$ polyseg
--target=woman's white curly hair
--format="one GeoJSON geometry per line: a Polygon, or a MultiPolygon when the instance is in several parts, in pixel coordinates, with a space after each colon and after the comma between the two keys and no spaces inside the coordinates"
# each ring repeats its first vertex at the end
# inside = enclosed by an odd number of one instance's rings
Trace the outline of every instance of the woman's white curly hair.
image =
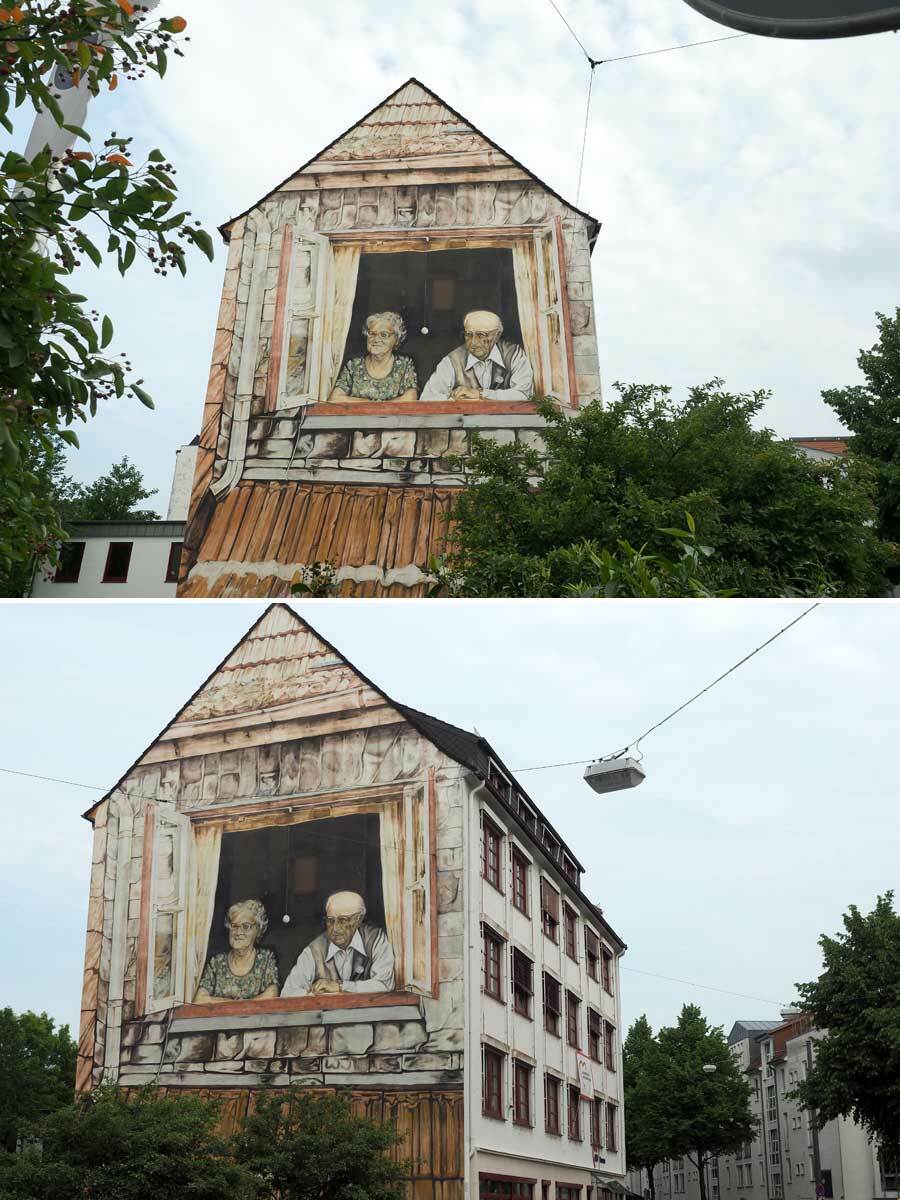
{"type": "Polygon", "coordinates": [[[367,317],[362,328],[362,332],[364,337],[368,334],[370,325],[375,321],[382,320],[388,321],[392,326],[397,339],[397,346],[401,345],[405,339],[407,334],[407,330],[404,322],[400,314],[392,311],[387,311],[371,314],[367,317]]]}
{"type": "Polygon", "coordinates": [[[256,899],[249,899],[232,905],[228,908],[225,920],[226,929],[230,924],[233,915],[240,912],[247,912],[252,918],[258,929],[257,941],[263,937],[268,927],[268,918],[264,905],[256,899]]]}

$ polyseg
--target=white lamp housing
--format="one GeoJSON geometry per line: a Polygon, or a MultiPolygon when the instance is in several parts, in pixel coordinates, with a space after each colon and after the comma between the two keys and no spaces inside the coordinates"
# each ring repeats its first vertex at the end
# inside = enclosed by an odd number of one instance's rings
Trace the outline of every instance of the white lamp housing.
{"type": "Polygon", "coordinates": [[[584,775],[584,779],[594,791],[601,794],[636,787],[646,778],[645,773],[638,762],[631,758],[595,761],[587,766],[584,775]]]}

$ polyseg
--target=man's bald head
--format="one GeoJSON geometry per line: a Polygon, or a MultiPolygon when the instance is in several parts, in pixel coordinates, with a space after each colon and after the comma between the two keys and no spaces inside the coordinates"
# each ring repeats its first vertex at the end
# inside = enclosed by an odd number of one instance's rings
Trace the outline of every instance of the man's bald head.
{"type": "Polygon", "coordinates": [[[475,310],[465,315],[463,324],[466,349],[478,359],[484,359],[488,357],[502,334],[503,330],[502,321],[498,315],[486,310],[475,310]]]}
{"type": "Polygon", "coordinates": [[[331,894],[326,902],[325,913],[326,932],[330,941],[342,949],[346,949],[350,944],[366,914],[366,905],[361,895],[350,891],[343,891],[331,894]]]}

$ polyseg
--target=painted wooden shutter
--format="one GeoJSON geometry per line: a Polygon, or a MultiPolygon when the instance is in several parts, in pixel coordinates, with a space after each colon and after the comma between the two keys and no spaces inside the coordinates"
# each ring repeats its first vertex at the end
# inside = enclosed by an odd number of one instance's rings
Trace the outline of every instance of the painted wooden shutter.
{"type": "Polygon", "coordinates": [[[173,805],[160,803],[156,805],[152,868],[147,973],[147,1012],[159,1012],[184,1002],[186,942],[187,846],[190,824],[187,817],[176,812],[173,805]]]}
{"type": "Polygon", "coordinates": [[[567,404],[571,402],[569,382],[567,340],[570,335],[564,322],[560,256],[564,252],[558,227],[554,223],[541,228],[534,233],[539,317],[540,346],[543,382],[547,393],[567,404]]]}
{"type": "Polygon", "coordinates": [[[326,302],[332,255],[329,239],[323,235],[304,230],[295,232],[287,301],[286,342],[282,356],[280,394],[284,407],[315,403],[319,398],[326,302]]]}
{"type": "Polygon", "coordinates": [[[424,787],[408,790],[406,804],[406,919],[408,956],[408,986],[413,990],[427,994],[432,993],[432,908],[430,851],[432,831],[430,827],[432,818],[431,807],[424,787]]]}

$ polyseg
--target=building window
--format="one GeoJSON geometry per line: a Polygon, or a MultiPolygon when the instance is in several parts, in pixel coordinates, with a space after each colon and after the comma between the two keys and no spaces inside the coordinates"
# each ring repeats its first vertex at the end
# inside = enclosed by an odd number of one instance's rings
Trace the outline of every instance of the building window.
{"type": "Polygon", "coordinates": [[[601,972],[602,986],[607,993],[612,994],[613,990],[612,985],[612,956],[604,946],[601,950],[601,972]]]}
{"type": "Polygon", "coordinates": [[[129,542],[110,542],[102,582],[107,583],[125,583],[127,579],[133,543],[129,542]]]}
{"type": "Polygon", "coordinates": [[[617,1106],[608,1102],[606,1105],[606,1148],[611,1152],[615,1152],[617,1148],[617,1106]]]}
{"type": "Polygon", "coordinates": [[[577,1049],[579,1044],[579,1014],[580,1002],[573,993],[567,991],[566,998],[566,1039],[569,1044],[577,1049]]]}
{"type": "Polygon", "coordinates": [[[570,1185],[556,1184],[556,1200],[579,1200],[581,1188],[580,1185],[570,1185]]]}
{"type": "Polygon", "coordinates": [[[59,560],[53,580],[54,583],[77,583],[79,578],[81,568],[85,550],[85,542],[64,542],[60,548],[59,555],[59,560]]]}
{"type": "Polygon", "coordinates": [[[598,965],[599,963],[599,940],[596,934],[585,926],[585,950],[587,971],[589,976],[596,981],[599,981],[598,965]]]}
{"type": "Polygon", "coordinates": [[[567,1091],[568,1098],[567,1111],[567,1130],[569,1139],[576,1141],[582,1140],[580,1112],[580,1088],[576,1085],[569,1085],[567,1091]]]}
{"type": "Polygon", "coordinates": [[[503,774],[493,761],[489,762],[488,779],[488,783],[498,796],[508,803],[509,803],[512,797],[512,790],[510,782],[507,777],[503,774]]]}
{"type": "Polygon", "coordinates": [[[487,1047],[483,1047],[482,1111],[484,1115],[498,1119],[504,1119],[503,1104],[503,1068],[504,1056],[500,1053],[487,1047]]]}
{"type": "Polygon", "coordinates": [[[500,860],[502,836],[500,832],[487,818],[483,818],[482,827],[482,877],[497,889],[501,891],[500,860]]]}
{"type": "Polygon", "coordinates": [[[546,879],[541,878],[541,894],[542,926],[544,934],[554,943],[558,943],[559,911],[559,894],[549,883],[546,879]]]}
{"type": "Polygon", "coordinates": [[[603,1104],[602,1100],[595,1098],[590,1102],[590,1139],[592,1147],[596,1150],[600,1149],[602,1144],[602,1108],[603,1104]]]}
{"type": "Polygon", "coordinates": [[[544,848],[548,856],[552,861],[557,862],[559,855],[560,847],[559,843],[545,826],[542,829],[542,840],[544,848]]]}
{"type": "Polygon", "coordinates": [[[520,818],[529,832],[536,836],[537,832],[537,818],[534,812],[520,797],[518,809],[520,818]]]}
{"type": "Polygon", "coordinates": [[[900,1191],[900,1155],[892,1155],[884,1150],[879,1148],[878,1160],[882,1183],[882,1191],[886,1192],[893,1191],[900,1191]]]}
{"type": "Polygon", "coordinates": [[[545,1128],[548,1133],[558,1135],[560,1131],[560,1081],[551,1075],[544,1075],[545,1128]]]}
{"type": "Polygon", "coordinates": [[[173,542],[170,547],[165,578],[165,582],[170,583],[177,583],[181,554],[183,542],[173,542]]]}
{"type": "Polygon", "coordinates": [[[501,1198],[505,1200],[534,1200],[534,1194],[535,1180],[512,1177],[487,1175],[481,1174],[479,1178],[479,1200],[497,1200],[501,1198]]]}
{"type": "Polygon", "coordinates": [[[615,1027],[606,1021],[604,1024],[604,1063],[608,1070],[615,1071],[615,1027]]]}
{"type": "Polygon", "coordinates": [[[502,940],[484,925],[482,929],[483,939],[483,991],[497,1000],[502,1000],[501,978],[502,940]]]}
{"type": "Polygon", "coordinates": [[[559,1036],[560,1030],[561,989],[559,982],[549,975],[545,973],[543,977],[544,1011],[544,1029],[555,1036],[559,1036]]]}
{"type": "Polygon", "coordinates": [[[568,905],[564,905],[564,912],[565,938],[565,950],[567,955],[572,959],[577,961],[577,918],[575,913],[568,905]]]}
{"type": "Polygon", "coordinates": [[[577,885],[578,879],[578,872],[574,863],[567,855],[563,855],[562,867],[564,873],[569,880],[577,885]]]}
{"type": "Polygon", "coordinates": [[[512,900],[514,907],[527,916],[529,911],[528,902],[528,861],[514,849],[511,854],[512,868],[512,900]]]}
{"type": "Polygon", "coordinates": [[[521,1015],[530,1019],[532,1015],[533,975],[533,963],[524,953],[514,948],[512,952],[513,1000],[514,1010],[521,1015]]]}
{"type": "Polygon", "coordinates": [[[531,1082],[532,1068],[523,1062],[516,1060],[514,1064],[514,1124],[532,1126],[531,1111],[531,1082]]]}
{"type": "Polygon", "coordinates": [[[588,1031],[588,1043],[589,1057],[597,1062],[601,1062],[602,1034],[602,1021],[599,1013],[589,1007],[587,1011],[588,1031]]]}

